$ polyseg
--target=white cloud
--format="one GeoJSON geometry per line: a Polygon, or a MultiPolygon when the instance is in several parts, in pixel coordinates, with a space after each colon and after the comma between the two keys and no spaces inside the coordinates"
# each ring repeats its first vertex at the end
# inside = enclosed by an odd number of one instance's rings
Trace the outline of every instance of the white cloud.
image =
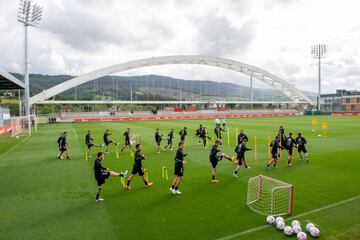
{"type": "MultiPolygon", "coordinates": [[[[323,66],[323,89],[328,92],[340,88],[359,88],[360,40],[360,23],[358,19],[359,3],[355,0],[340,1],[312,0],[256,0],[252,1],[238,0],[154,0],[150,1],[140,0],[108,0],[104,1],[88,0],[59,0],[55,1],[33,0],[44,7],[44,16],[39,29],[29,29],[30,43],[31,72],[49,74],[80,74],[113,64],[146,57],[179,54],[204,54],[230,58],[260,67],[296,85],[303,90],[317,90],[317,61],[310,56],[310,45],[320,43],[327,43],[329,52],[323,66]]],[[[18,1],[2,0],[0,8],[0,50],[1,54],[0,66],[7,70],[16,72],[23,71],[23,29],[16,19],[18,1]]],[[[166,66],[145,68],[123,74],[161,74],[188,79],[207,79],[248,84],[248,78],[243,75],[209,67],[187,66],[166,66]]],[[[264,86],[257,81],[256,86],[264,86]]]]}

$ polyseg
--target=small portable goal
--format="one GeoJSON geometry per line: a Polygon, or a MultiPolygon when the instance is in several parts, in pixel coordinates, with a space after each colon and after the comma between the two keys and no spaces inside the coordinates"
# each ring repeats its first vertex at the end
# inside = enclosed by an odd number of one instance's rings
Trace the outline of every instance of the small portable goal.
{"type": "Polygon", "coordinates": [[[253,211],[262,215],[271,215],[276,216],[283,215],[287,215],[292,213],[293,201],[293,185],[289,184],[267,176],[260,175],[249,179],[248,185],[247,202],[248,207],[253,210],[253,211]]]}

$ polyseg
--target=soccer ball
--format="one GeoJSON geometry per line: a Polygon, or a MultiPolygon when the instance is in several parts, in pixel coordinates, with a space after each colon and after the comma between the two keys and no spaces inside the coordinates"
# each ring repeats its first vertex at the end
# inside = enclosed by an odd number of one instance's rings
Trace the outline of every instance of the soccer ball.
{"type": "Polygon", "coordinates": [[[310,229],[310,235],[313,237],[319,237],[320,233],[320,230],[316,227],[314,227],[310,229]]]}
{"type": "Polygon", "coordinates": [[[301,226],[299,225],[301,225],[299,221],[297,220],[293,220],[291,223],[292,227],[296,226],[297,225],[301,226]]]}
{"type": "Polygon", "coordinates": [[[16,136],[17,140],[19,137],[20,136],[16,136]]]}
{"type": "Polygon", "coordinates": [[[313,228],[316,226],[312,223],[309,223],[306,225],[306,229],[309,233],[312,227],[313,228]]]}
{"type": "Polygon", "coordinates": [[[286,226],[283,231],[285,235],[289,236],[293,234],[293,230],[291,226],[286,226]]]}
{"type": "Polygon", "coordinates": [[[300,240],[307,240],[307,234],[303,232],[299,232],[297,235],[297,239],[300,240]]]}
{"type": "Polygon", "coordinates": [[[276,222],[276,228],[279,230],[283,230],[285,227],[285,223],[283,221],[280,221],[276,222]]]}
{"type": "Polygon", "coordinates": [[[276,217],[276,223],[280,221],[283,222],[284,222],[284,219],[281,217],[276,217]]]}
{"type": "Polygon", "coordinates": [[[297,234],[302,231],[302,229],[300,225],[297,225],[293,226],[293,231],[296,235],[297,234]]]}
{"type": "Polygon", "coordinates": [[[269,224],[274,224],[275,222],[275,218],[273,216],[269,215],[268,217],[267,215],[266,222],[269,224]]]}
{"type": "Polygon", "coordinates": [[[219,161],[222,160],[222,159],[224,155],[222,152],[218,152],[216,155],[216,157],[219,161]]]}
{"type": "Polygon", "coordinates": [[[133,145],[136,143],[135,140],[130,140],[130,144],[133,145]]]}

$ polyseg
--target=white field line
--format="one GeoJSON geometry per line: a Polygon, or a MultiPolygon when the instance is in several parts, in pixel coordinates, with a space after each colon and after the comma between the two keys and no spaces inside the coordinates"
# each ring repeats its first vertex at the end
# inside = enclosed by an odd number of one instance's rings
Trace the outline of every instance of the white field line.
{"type": "Polygon", "coordinates": [[[74,127],[72,128],[76,138],[78,139],[79,138],[77,132],[74,127]]]}
{"type": "MultiPolygon", "coordinates": [[[[287,220],[291,220],[305,216],[322,211],[328,209],[347,203],[355,200],[360,199],[360,195],[341,201],[328,205],[300,214],[291,217],[286,219],[287,220]]],[[[250,229],[240,232],[230,235],[216,239],[217,240],[226,240],[233,239],[237,237],[241,236],[254,232],[262,230],[271,226],[272,225],[265,225],[250,229]]]]}
{"type": "Polygon", "coordinates": [[[0,159],[7,155],[8,153],[12,151],[20,144],[26,141],[30,136],[28,136],[16,144],[7,151],[1,155],[0,154],[0,159]]]}

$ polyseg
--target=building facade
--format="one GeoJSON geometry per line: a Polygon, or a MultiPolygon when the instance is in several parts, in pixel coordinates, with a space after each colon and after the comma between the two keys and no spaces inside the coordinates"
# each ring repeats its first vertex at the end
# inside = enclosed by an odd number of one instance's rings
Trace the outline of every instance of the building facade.
{"type": "Polygon", "coordinates": [[[338,89],[340,90],[336,90],[336,93],[328,94],[322,94],[321,97],[321,111],[324,112],[360,112],[360,91],[354,90],[350,90],[338,89]]]}

